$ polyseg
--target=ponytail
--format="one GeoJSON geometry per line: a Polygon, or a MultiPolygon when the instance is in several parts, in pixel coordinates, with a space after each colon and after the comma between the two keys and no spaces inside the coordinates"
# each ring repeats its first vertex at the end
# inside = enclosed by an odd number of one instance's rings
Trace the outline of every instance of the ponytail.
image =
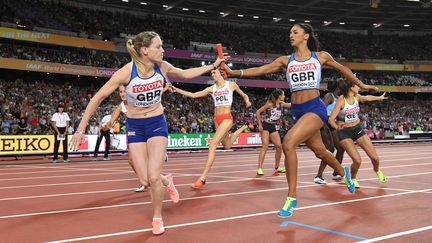
{"type": "Polygon", "coordinates": [[[352,87],[356,84],[353,82],[344,78],[340,80],[338,86],[341,93],[345,98],[348,98],[348,94],[351,88],[352,87]]]}
{"type": "Polygon", "coordinates": [[[299,23],[294,24],[296,25],[303,29],[306,34],[309,34],[309,38],[307,41],[307,45],[309,49],[310,50],[316,52],[320,50],[320,44],[312,26],[309,24],[299,23]]]}
{"type": "Polygon", "coordinates": [[[141,57],[141,53],[140,51],[142,47],[149,47],[154,37],[160,36],[155,32],[151,31],[145,31],[147,32],[142,32],[137,35],[134,39],[128,39],[126,43],[126,47],[132,59],[132,60],[137,66],[139,73],[145,73],[145,66],[140,57],[141,57]]]}
{"type": "Polygon", "coordinates": [[[276,106],[277,105],[277,101],[279,97],[279,96],[283,94],[283,91],[280,89],[276,89],[270,94],[269,98],[269,102],[270,102],[274,105],[276,106]]]}

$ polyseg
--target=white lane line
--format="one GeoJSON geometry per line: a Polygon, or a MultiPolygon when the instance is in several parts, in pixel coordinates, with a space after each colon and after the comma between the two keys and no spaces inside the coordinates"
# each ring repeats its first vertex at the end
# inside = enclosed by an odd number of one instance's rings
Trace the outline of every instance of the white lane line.
{"type": "Polygon", "coordinates": [[[52,176],[34,177],[16,178],[14,178],[0,179],[0,181],[7,181],[20,180],[24,180],[41,179],[45,179],[60,178],[79,177],[90,176],[109,175],[118,174],[133,173],[133,171],[122,171],[120,172],[104,173],[86,174],[73,175],[61,176],[52,176]]]}
{"type": "MultiPolygon", "coordinates": [[[[20,214],[14,215],[0,216],[0,219],[11,218],[23,217],[41,215],[53,214],[70,212],[85,211],[100,209],[120,207],[125,207],[129,206],[142,205],[150,204],[152,202],[144,202],[140,203],[123,204],[104,206],[85,208],[74,209],[53,211],[49,211],[34,213],[20,214]]],[[[211,195],[196,197],[182,198],[181,201],[188,200],[193,200],[207,198],[213,198],[229,196],[235,196],[239,195],[270,192],[274,191],[287,190],[286,186],[278,188],[250,191],[240,192],[211,195]]],[[[227,183],[231,182],[252,180],[255,178],[240,178],[242,179],[214,182],[215,184],[222,183],[227,183]]],[[[302,186],[298,186],[297,188],[320,187],[320,185],[313,183],[306,185],[302,186]]],[[[330,186],[336,186],[347,187],[343,184],[338,184],[327,184],[330,186]]],[[[392,176],[394,177],[398,177],[415,176],[419,174],[411,174],[413,175],[408,175],[392,176]]],[[[407,190],[407,192],[421,192],[416,190],[407,190]]],[[[371,180],[376,178],[368,178],[367,180],[371,180]]],[[[170,200],[164,200],[164,202],[170,202],[170,200]]],[[[186,186],[189,186],[189,184],[182,184],[186,186]]],[[[385,188],[375,188],[378,189],[387,189],[385,188]]],[[[432,174],[430,171],[429,174],[432,174]]]]}
{"type": "Polygon", "coordinates": [[[418,228],[406,231],[396,233],[382,236],[362,241],[358,241],[358,243],[368,243],[380,241],[384,240],[398,237],[406,235],[424,231],[432,229],[432,225],[429,225],[429,226],[418,228]]]}
{"type": "MultiPolygon", "coordinates": [[[[118,161],[102,162],[103,161],[94,162],[90,162],[87,164],[70,163],[72,164],[62,165],[58,164],[51,166],[29,165],[14,165],[12,166],[21,167],[44,168],[73,168],[77,166],[86,167],[100,166],[102,163],[106,164],[110,163],[110,164],[126,162],[125,158],[122,162],[118,161]]],[[[402,150],[397,150],[393,149],[388,151],[379,151],[379,155],[385,155],[385,157],[400,157],[397,155],[404,155],[408,153],[412,154],[415,153],[416,155],[425,154],[432,154],[429,150],[421,149],[419,153],[412,149],[402,150]]],[[[204,164],[205,161],[192,163],[177,163],[176,159],[177,160],[182,161],[182,160],[191,159],[187,157],[176,157],[171,159],[176,163],[169,163],[164,165],[164,167],[179,166],[188,166],[200,164],[204,164]]],[[[306,154],[299,157],[314,160],[308,160],[307,162],[316,162],[317,160],[310,150],[298,151],[306,154]]],[[[233,156],[237,158],[242,158],[250,160],[250,155],[238,154],[231,154],[228,156],[233,156]]],[[[359,151],[363,159],[369,159],[363,151],[359,151]]],[[[226,160],[230,157],[223,156],[217,156],[217,158],[221,160],[226,160]]],[[[271,155],[274,155],[274,151],[270,151],[266,157],[271,157],[271,155]]],[[[232,161],[221,161],[217,163],[232,163],[232,161]]],[[[207,155],[208,154],[203,154],[203,160],[207,155]]],[[[273,159],[265,159],[270,162],[273,159]]],[[[301,160],[300,163],[306,162],[306,161],[301,160]]],[[[22,168],[25,169],[32,169],[30,168],[22,168]]],[[[110,167],[113,168],[118,168],[116,167],[110,167]]],[[[258,156],[258,153],[255,154],[258,156]]],[[[0,170],[1,172],[1,165],[0,170]]]]}
{"type": "Polygon", "coordinates": [[[53,169],[51,170],[40,171],[24,172],[2,173],[0,173],[1,176],[10,175],[17,175],[28,174],[47,173],[61,173],[73,171],[98,171],[117,172],[122,172],[129,171],[131,168],[130,166],[128,167],[119,167],[115,169],[109,168],[103,168],[99,169],[93,168],[69,168],[65,167],[61,168],[51,167],[40,167],[42,168],[53,169]],[[130,169],[129,170],[125,170],[128,169],[130,169]]]}
{"type": "MultiPolygon", "coordinates": [[[[96,174],[70,175],[55,176],[35,177],[28,177],[14,178],[0,179],[0,181],[26,180],[38,179],[59,178],[64,178],[82,176],[86,176],[105,175],[112,174],[110,173],[100,173],[96,174]]],[[[399,161],[409,161],[432,158],[432,156],[427,157],[404,158],[398,159],[389,159],[381,160],[380,163],[385,163],[399,161]]],[[[255,166],[257,164],[255,163],[251,164],[234,165],[220,166],[216,166],[212,167],[213,171],[216,169],[231,167],[255,166]]],[[[216,172],[211,173],[213,174],[229,174],[255,171],[255,169],[251,170],[230,171],[216,172]]],[[[185,171],[185,167],[180,169],[171,169],[165,170],[162,172],[166,172],[185,171]]],[[[381,166],[381,168],[387,168],[408,167],[415,165],[407,164],[409,165],[397,165],[393,167],[385,167],[381,166]]],[[[124,173],[135,173],[131,170],[119,170],[117,171],[113,170],[112,171],[120,173],[118,174],[124,173]]],[[[314,168],[319,165],[315,164],[313,165],[301,166],[297,167],[300,169],[305,168],[314,168]]],[[[187,168],[187,170],[197,169],[202,170],[202,166],[198,167],[192,168],[187,168]]],[[[424,165],[432,165],[432,161],[427,163],[424,163],[424,165]]],[[[302,174],[305,175],[314,175],[317,173],[302,174]]],[[[85,171],[88,169],[76,169],[85,171]]],[[[315,159],[314,162],[318,162],[315,159]]],[[[129,166],[124,168],[130,168],[129,166]]],[[[98,168],[93,170],[99,170],[98,168]]],[[[105,169],[99,169],[103,171],[105,169]]],[[[249,161],[248,159],[244,161],[249,161]]],[[[268,168],[264,170],[269,170],[268,168]]],[[[70,168],[73,170],[75,169],[70,168]]],[[[115,174],[117,173],[112,173],[115,174]]]]}
{"type": "MultiPolygon", "coordinates": [[[[425,166],[432,165],[431,161],[426,163],[413,164],[409,164],[390,166],[380,166],[380,169],[397,168],[409,167],[418,166],[425,166]]],[[[252,170],[245,170],[229,171],[213,172],[209,173],[209,177],[210,175],[229,174],[236,174],[244,172],[256,172],[256,168],[252,170]]],[[[300,176],[316,175],[316,172],[312,172],[310,173],[303,173],[297,175],[300,176]]],[[[317,165],[313,166],[299,166],[298,169],[308,168],[312,167],[316,167],[317,169],[317,165]]],[[[367,168],[362,168],[358,170],[362,171],[367,170],[372,170],[372,166],[367,168]]],[[[196,176],[196,175],[200,176],[202,174],[200,173],[188,173],[188,174],[196,176]]],[[[167,171],[162,171],[165,173],[173,172],[173,170],[165,170],[167,171]]],[[[412,161],[414,159],[399,159],[403,161],[408,160],[412,161]]],[[[274,169],[264,169],[264,171],[266,171],[270,170],[274,171],[274,169]]],[[[333,172],[327,170],[326,174],[331,173],[333,172]]],[[[180,172],[179,172],[179,174],[185,174],[180,172]]]]}
{"type": "Polygon", "coordinates": [[[134,180],[138,181],[138,179],[136,178],[131,178],[127,179],[123,179],[105,180],[85,181],[79,182],[74,182],[60,183],[42,184],[32,185],[14,186],[0,187],[0,191],[2,189],[16,189],[31,188],[42,187],[57,186],[76,185],[86,184],[99,183],[103,183],[120,182],[134,180]]]}
{"type": "MultiPolygon", "coordinates": [[[[425,190],[406,192],[399,193],[387,195],[369,197],[358,199],[349,200],[336,202],[319,204],[309,206],[301,207],[294,209],[297,211],[314,208],[345,204],[358,202],[362,201],[378,199],[398,196],[422,192],[426,192],[432,189],[425,189],[425,190]]],[[[252,214],[241,215],[232,217],[228,217],[210,220],[192,222],[188,223],[172,225],[165,226],[166,229],[184,227],[188,226],[204,224],[227,221],[253,217],[267,215],[276,213],[279,211],[269,211],[265,212],[252,214]]],[[[96,239],[124,235],[136,233],[146,232],[151,230],[151,228],[145,228],[147,229],[142,229],[130,231],[119,232],[106,234],[96,235],[84,237],[61,240],[51,241],[47,243],[61,243],[79,241],[96,239]]]]}
{"type": "MultiPolygon", "coordinates": [[[[129,179],[107,180],[90,181],[86,182],[57,183],[53,184],[44,184],[36,185],[20,186],[0,187],[0,189],[14,189],[31,188],[49,186],[55,186],[74,185],[85,184],[98,183],[117,182],[133,180],[139,180],[134,178],[129,179]]],[[[275,176],[269,177],[252,177],[254,178],[246,177],[241,177],[225,176],[227,175],[221,176],[216,175],[219,174],[227,174],[225,173],[219,173],[215,172],[208,175],[209,178],[220,178],[237,179],[241,179],[264,180],[285,182],[284,175],[275,176]]],[[[419,163],[421,164],[400,165],[396,166],[380,167],[383,169],[387,168],[406,167],[426,165],[430,165],[430,163],[419,163]]],[[[175,173],[176,177],[200,176],[200,174],[180,173],[175,173]]],[[[425,172],[418,174],[407,174],[406,176],[416,175],[420,175],[429,174],[429,172],[425,172]]],[[[302,176],[316,174],[314,173],[306,173],[302,174],[297,175],[302,176]]],[[[215,182],[208,182],[208,184],[216,183],[222,183],[226,181],[217,181],[215,182]]],[[[361,168],[360,171],[373,169],[371,168],[361,168]]],[[[361,179],[362,182],[369,179],[361,179]]],[[[326,175],[332,172],[325,172],[326,175]]],[[[32,197],[22,197],[27,199],[32,197]]],[[[386,177],[392,178],[390,175],[386,177]]],[[[44,197],[42,196],[34,196],[37,197],[44,197]]],[[[240,172],[246,172],[244,171],[237,171],[240,172]]],[[[402,177],[401,175],[396,177],[402,177]]],[[[7,200],[5,199],[0,199],[0,200],[7,200]]],[[[232,180],[227,181],[231,182],[232,180]]]]}
{"type": "MultiPolygon", "coordinates": [[[[150,204],[152,203],[149,201],[146,202],[132,203],[125,204],[121,204],[105,206],[94,207],[62,210],[53,211],[49,211],[34,213],[21,214],[13,215],[0,216],[0,219],[16,218],[23,217],[33,216],[46,215],[63,213],[74,212],[102,209],[133,206],[150,204]]],[[[182,198],[181,201],[190,200],[194,200],[208,198],[213,198],[231,196],[250,194],[264,192],[278,191],[282,190],[286,190],[286,186],[281,188],[279,188],[260,190],[250,191],[231,193],[220,194],[214,195],[202,196],[196,197],[182,198]]],[[[307,186],[301,186],[304,187],[311,187],[316,185],[309,185],[307,186]]],[[[171,200],[163,200],[163,202],[171,202],[171,200]]]]}

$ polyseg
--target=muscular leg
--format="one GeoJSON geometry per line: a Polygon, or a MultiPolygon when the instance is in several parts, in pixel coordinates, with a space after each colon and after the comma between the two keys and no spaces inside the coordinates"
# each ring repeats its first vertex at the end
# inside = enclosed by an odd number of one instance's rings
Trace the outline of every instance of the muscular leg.
{"type": "MultiPolygon", "coordinates": [[[[137,174],[137,170],[135,169],[135,165],[133,161],[131,156],[129,154],[128,158],[128,162],[135,173],[136,174],[137,174]]],[[[163,175],[161,173],[161,179],[164,186],[167,186],[169,183],[168,179],[163,175]]],[[[148,181],[146,184],[142,184],[142,183],[141,179],[140,181],[143,186],[148,186],[148,181]]],[[[128,147],[128,151],[130,151],[129,146],[128,147]]],[[[146,180],[147,182],[147,179],[146,180]]]]}
{"type": "Polygon", "coordinates": [[[316,133],[310,139],[306,141],[306,145],[315,153],[316,157],[322,159],[325,163],[331,167],[339,174],[343,176],[345,175],[345,173],[343,168],[333,155],[333,154],[326,150],[324,143],[322,141],[320,134],[316,133]]]}
{"type": "Polygon", "coordinates": [[[282,146],[280,136],[277,130],[274,132],[270,134],[270,139],[273,144],[274,144],[275,148],[275,167],[276,169],[279,168],[281,158],[282,150],[282,146]]]}
{"type": "Polygon", "coordinates": [[[363,135],[362,137],[357,140],[357,144],[361,147],[363,148],[363,149],[367,154],[369,158],[370,158],[373,165],[373,168],[375,172],[378,172],[379,168],[379,158],[375,148],[374,147],[370,139],[367,135],[363,135]]]}
{"type": "Polygon", "coordinates": [[[217,147],[222,140],[227,136],[229,131],[231,128],[232,124],[232,120],[226,119],[225,119],[217,127],[212,141],[209,146],[208,150],[208,156],[204,171],[203,172],[200,178],[203,181],[205,181],[208,174],[214,162],[217,147]]]}
{"type": "MultiPolygon", "coordinates": [[[[296,197],[297,175],[298,160],[297,159],[296,148],[300,143],[309,139],[315,134],[319,136],[319,133],[317,133],[323,124],[322,120],[314,113],[307,113],[300,118],[296,123],[288,132],[285,136],[283,144],[283,149],[285,156],[285,167],[287,171],[286,175],[289,189],[288,196],[294,198],[296,197]]],[[[320,136],[319,139],[322,143],[320,136]]]]}
{"type": "MultiPolygon", "coordinates": [[[[321,137],[324,144],[327,150],[328,150],[332,153],[333,153],[335,148],[332,135],[331,132],[327,126],[325,124],[321,130],[321,137]]],[[[323,160],[321,160],[317,175],[315,176],[318,177],[323,178],[323,173],[327,165],[325,161],[323,160]]]]}
{"type": "Polygon", "coordinates": [[[356,148],[354,143],[352,139],[348,138],[341,141],[339,142],[351,158],[353,161],[352,165],[351,166],[351,177],[354,179],[358,178],[356,176],[361,164],[361,157],[356,148]]]}
{"type": "MultiPolygon", "coordinates": [[[[232,132],[231,136],[225,136],[221,141],[221,142],[225,149],[227,149],[231,148],[232,145],[239,136],[247,127],[248,126],[244,125],[238,129],[233,133],[232,132]]],[[[231,127],[232,125],[232,120],[231,122],[231,127]]]]}
{"type": "Polygon", "coordinates": [[[166,152],[166,149],[168,141],[166,137],[160,136],[150,138],[147,142],[147,151],[152,151],[146,155],[148,155],[148,176],[151,187],[152,202],[154,209],[154,218],[162,218],[162,203],[164,196],[164,190],[160,174],[161,174],[162,166],[166,152]]]}
{"type": "MultiPolygon", "coordinates": [[[[334,146],[336,149],[336,156],[335,156],[337,160],[338,160],[340,164],[342,164],[344,153],[345,151],[341,145],[340,146],[337,130],[335,130],[331,132],[331,133],[333,140],[334,146]]],[[[335,175],[337,174],[334,170],[333,174],[335,175]]]]}
{"type": "Polygon", "coordinates": [[[265,158],[266,153],[268,149],[269,141],[269,133],[267,130],[263,130],[261,134],[262,146],[259,156],[258,161],[258,169],[261,168],[263,168],[263,162],[265,158]]]}

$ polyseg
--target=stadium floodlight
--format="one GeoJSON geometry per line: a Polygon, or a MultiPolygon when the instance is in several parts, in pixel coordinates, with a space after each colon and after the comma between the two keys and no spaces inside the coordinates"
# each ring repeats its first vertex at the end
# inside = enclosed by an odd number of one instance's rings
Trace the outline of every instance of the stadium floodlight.
{"type": "Polygon", "coordinates": [[[373,24],[374,28],[377,28],[381,26],[383,24],[381,23],[375,23],[373,24]]]}
{"type": "Polygon", "coordinates": [[[420,2],[422,3],[422,7],[425,8],[430,8],[432,0],[421,0],[420,2]]]}
{"type": "Polygon", "coordinates": [[[378,8],[379,5],[381,1],[379,0],[370,0],[370,6],[373,8],[378,8]]]}
{"type": "Polygon", "coordinates": [[[331,24],[333,23],[330,21],[323,21],[323,26],[327,26],[331,24]]]}

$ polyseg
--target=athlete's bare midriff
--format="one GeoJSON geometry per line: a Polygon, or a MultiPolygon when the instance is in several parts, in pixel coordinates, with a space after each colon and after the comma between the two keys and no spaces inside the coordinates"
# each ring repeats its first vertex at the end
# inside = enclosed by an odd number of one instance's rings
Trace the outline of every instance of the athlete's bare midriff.
{"type": "Polygon", "coordinates": [[[127,113],[127,117],[130,118],[148,118],[157,116],[163,114],[163,107],[161,103],[158,104],[143,108],[134,106],[132,105],[126,105],[128,111],[127,113]]]}
{"type": "Polygon", "coordinates": [[[291,95],[291,103],[294,104],[301,104],[313,99],[320,96],[319,90],[314,89],[312,90],[305,90],[293,92],[291,95]]]}
{"type": "Polygon", "coordinates": [[[338,121],[337,123],[338,127],[348,128],[351,127],[358,126],[356,125],[360,124],[360,120],[356,120],[358,121],[346,123],[342,121],[338,121]]]}
{"type": "Polygon", "coordinates": [[[219,107],[215,107],[214,112],[214,116],[216,116],[226,114],[230,114],[231,112],[231,106],[217,106],[219,107]]]}

